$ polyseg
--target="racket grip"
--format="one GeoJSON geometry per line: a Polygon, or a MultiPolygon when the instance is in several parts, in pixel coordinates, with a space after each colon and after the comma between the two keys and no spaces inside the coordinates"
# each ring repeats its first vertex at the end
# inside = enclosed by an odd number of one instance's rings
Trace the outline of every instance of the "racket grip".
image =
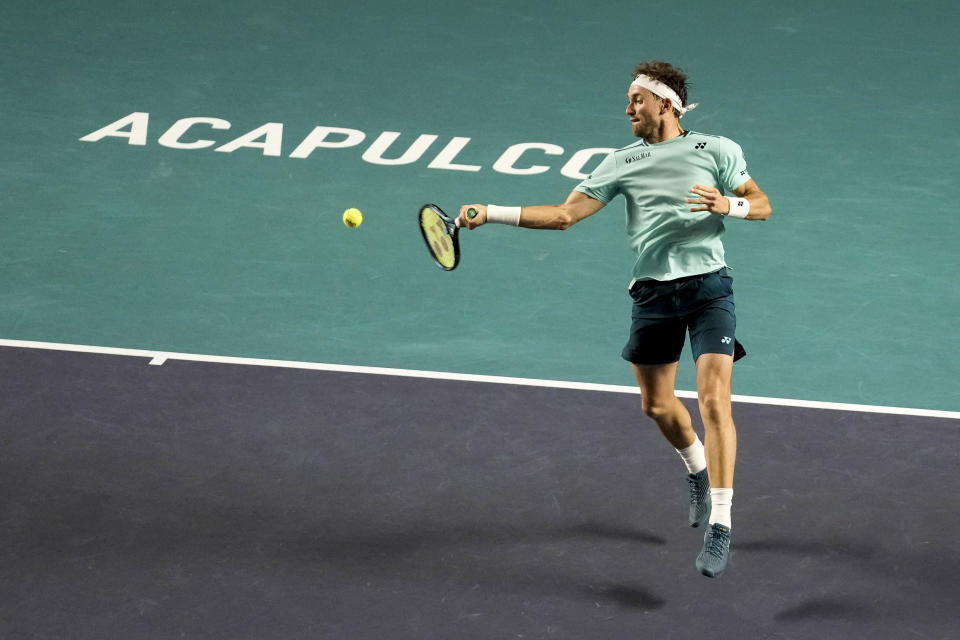
{"type": "MultiPolygon", "coordinates": [[[[471,219],[475,218],[478,214],[477,210],[471,207],[467,211],[467,217],[471,219]]],[[[459,228],[461,224],[459,216],[455,221],[455,225],[459,228]]]]}

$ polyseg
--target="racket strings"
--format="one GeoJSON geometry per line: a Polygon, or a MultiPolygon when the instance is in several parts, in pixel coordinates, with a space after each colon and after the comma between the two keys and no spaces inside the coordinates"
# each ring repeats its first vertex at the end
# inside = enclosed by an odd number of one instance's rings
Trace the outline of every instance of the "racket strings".
{"type": "Polygon", "coordinates": [[[436,260],[442,265],[449,268],[455,264],[455,253],[453,245],[448,235],[446,225],[437,213],[425,208],[421,213],[421,226],[428,241],[428,245],[436,260]]]}

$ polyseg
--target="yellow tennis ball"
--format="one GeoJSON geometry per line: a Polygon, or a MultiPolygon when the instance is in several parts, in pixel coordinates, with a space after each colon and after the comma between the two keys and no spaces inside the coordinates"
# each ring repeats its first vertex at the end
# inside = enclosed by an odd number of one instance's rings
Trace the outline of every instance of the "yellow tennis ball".
{"type": "Polygon", "coordinates": [[[358,227],[362,223],[363,217],[361,211],[356,208],[349,208],[344,211],[342,218],[344,223],[347,227],[354,228],[358,227]]]}

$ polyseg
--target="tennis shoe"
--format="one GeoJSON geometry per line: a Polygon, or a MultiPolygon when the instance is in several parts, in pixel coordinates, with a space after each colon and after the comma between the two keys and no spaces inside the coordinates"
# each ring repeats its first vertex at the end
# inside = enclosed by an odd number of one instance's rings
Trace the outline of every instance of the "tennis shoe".
{"type": "Polygon", "coordinates": [[[689,491],[689,511],[688,522],[690,526],[696,528],[701,526],[707,524],[711,511],[711,501],[710,486],[707,471],[708,470],[704,469],[695,474],[688,474],[687,479],[689,491]]]}
{"type": "Polygon", "coordinates": [[[730,552],[731,529],[719,523],[714,523],[708,527],[705,533],[703,547],[696,560],[696,567],[703,575],[713,578],[719,576],[726,567],[730,552]]]}

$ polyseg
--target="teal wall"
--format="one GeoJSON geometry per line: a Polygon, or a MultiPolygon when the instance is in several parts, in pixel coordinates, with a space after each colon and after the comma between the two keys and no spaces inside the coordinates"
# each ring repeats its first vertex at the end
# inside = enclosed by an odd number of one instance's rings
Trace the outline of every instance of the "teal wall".
{"type": "MultiPolygon", "coordinates": [[[[958,226],[952,195],[960,170],[956,85],[958,8],[945,2],[676,3],[600,2],[279,2],[277,8],[242,0],[226,3],[159,2],[13,3],[0,25],[0,330],[2,338],[622,384],[633,382],[619,355],[630,315],[626,286],[631,259],[624,236],[621,200],[564,234],[491,227],[463,236],[463,266],[445,275],[427,260],[413,217],[420,204],[430,200],[450,209],[471,201],[524,204],[561,202],[576,183],[560,170],[577,150],[630,144],[624,96],[634,62],[657,57],[683,66],[692,76],[691,98],[702,105],[683,120],[687,127],[734,138],[744,147],[752,175],[771,198],[775,211],[769,223],[730,223],[725,241],[738,295],[739,336],[751,353],[736,369],[734,391],[741,394],[951,410],[960,409],[957,318],[958,226]],[[220,146],[266,123],[283,123],[281,156],[246,147],[230,153],[167,148],[157,141],[174,122],[195,115],[227,120],[230,130],[195,127],[183,140],[210,139],[220,146]],[[439,136],[419,161],[399,166],[375,165],[361,157],[384,130],[402,134],[386,157],[396,157],[422,133],[439,136]],[[316,149],[307,159],[289,156],[318,124],[361,131],[367,136],[357,147],[316,149]],[[507,175],[492,168],[506,148],[526,141],[562,146],[562,155],[527,152],[517,166],[547,165],[540,175],[507,175]],[[134,112],[150,113],[145,145],[118,136],[85,143],[80,138],[134,112]],[[482,167],[479,171],[442,170],[427,166],[454,137],[471,138],[455,163],[482,167]],[[365,224],[352,232],[340,223],[340,213],[352,205],[364,210],[365,224]]],[[[693,389],[693,363],[685,353],[678,387],[693,389]]]]}

